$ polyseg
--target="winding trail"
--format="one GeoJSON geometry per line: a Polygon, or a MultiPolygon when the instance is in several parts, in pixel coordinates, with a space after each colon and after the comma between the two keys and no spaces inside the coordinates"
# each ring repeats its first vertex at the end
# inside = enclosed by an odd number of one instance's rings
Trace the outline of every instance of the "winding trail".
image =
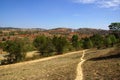
{"type": "MultiPolygon", "coordinates": [[[[50,60],[56,58],[62,57],[76,53],[79,53],[83,51],[75,51],[73,52],[69,52],[64,54],[58,55],[53,56],[40,59],[29,61],[22,62],[13,64],[6,65],[0,66],[0,68],[3,67],[1,68],[5,67],[4,68],[10,67],[14,67],[24,65],[33,63],[37,62],[50,60]]],[[[34,50],[33,52],[35,52],[34,50]]]]}
{"type": "Polygon", "coordinates": [[[85,58],[84,60],[85,52],[87,50],[83,50],[83,53],[81,59],[80,57],[81,60],[77,67],[77,72],[76,79],[74,80],[83,80],[83,72],[82,65],[86,60],[85,58]]]}

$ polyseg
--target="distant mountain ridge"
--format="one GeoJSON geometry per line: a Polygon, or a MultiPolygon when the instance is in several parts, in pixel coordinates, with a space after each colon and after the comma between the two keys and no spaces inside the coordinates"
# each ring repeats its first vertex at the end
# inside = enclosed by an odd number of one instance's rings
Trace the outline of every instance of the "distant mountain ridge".
{"type": "Polygon", "coordinates": [[[20,28],[8,27],[0,27],[0,29],[20,29],[20,28]]]}
{"type": "Polygon", "coordinates": [[[98,29],[86,28],[80,28],[76,30],[78,31],[77,32],[85,34],[108,34],[109,32],[109,30],[98,29]]]}
{"type": "Polygon", "coordinates": [[[7,29],[11,30],[9,29],[20,30],[35,30],[48,32],[52,33],[50,32],[55,33],[53,32],[58,33],[67,33],[76,32],[80,34],[104,34],[102,35],[110,33],[109,32],[109,30],[98,29],[88,28],[81,28],[77,29],[67,28],[56,28],[50,29],[36,28],[21,28],[7,27],[0,27],[0,29],[7,29]]]}

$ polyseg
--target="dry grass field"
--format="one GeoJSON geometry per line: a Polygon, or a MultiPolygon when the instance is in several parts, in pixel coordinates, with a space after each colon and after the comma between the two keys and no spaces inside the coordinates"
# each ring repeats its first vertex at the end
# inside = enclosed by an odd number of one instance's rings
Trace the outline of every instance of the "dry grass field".
{"type": "Polygon", "coordinates": [[[25,64],[27,63],[24,62],[19,64],[19,63],[6,66],[0,66],[0,80],[74,80],[76,76],[76,71],[77,65],[80,61],[80,58],[82,54],[82,52],[78,52],[80,53],[76,53],[63,56],[59,57],[44,61],[39,61],[25,64]],[[13,65],[15,66],[12,66],[13,65]]]}
{"type": "MultiPolygon", "coordinates": [[[[41,59],[39,59],[31,61],[24,62],[8,65],[0,66],[0,80],[73,80],[76,78],[77,72],[76,73],[78,63],[82,60],[79,59],[82,57],[82,50],[81,52],[66,54],[55,56],[50,57],[41,59]]],[[[107,48],[109,49],[105,49],[97,50],[95,49],[86,51],[84,58],[86,60],[82,65],[83,70],[83,74],[84,80],[120,80],[120,55],[119,50],[116,50],[115,52],[114,48],[107,48]]]]}
{"type": "Polygon", "coordinates": [[[120,53],[118,51],[114,51],[114,50],[113,48],[109,48],[109,49],[98,50],[94,50],[90,52],[89,50],[88,55],[87,53],[85,58],[88,60],[83,64],[83,66],[84,80],[120,80],[120,53]]]}

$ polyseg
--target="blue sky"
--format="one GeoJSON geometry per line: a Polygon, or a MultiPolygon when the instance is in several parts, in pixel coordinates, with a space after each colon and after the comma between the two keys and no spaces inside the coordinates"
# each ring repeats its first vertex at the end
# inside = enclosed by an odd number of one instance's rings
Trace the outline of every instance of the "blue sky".
{"type": "Polygon", "coordinates": [[[11,27],[30,28],[44,28],[48,29],[60,27],[73,28],[77,29],[78,28],[91,28],[104,29],[108,29],[107,25],[108,26],[111,22],[120,22],[120,0],[0,0],[0,26],[7,27],[11,27]]]}

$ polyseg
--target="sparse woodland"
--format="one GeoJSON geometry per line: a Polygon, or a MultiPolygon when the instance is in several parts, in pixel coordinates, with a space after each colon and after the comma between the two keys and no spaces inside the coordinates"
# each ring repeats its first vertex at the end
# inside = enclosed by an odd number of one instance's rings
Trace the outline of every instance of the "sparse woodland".
{"type": "MultiPolygon", "coordinates": [[[[65,36],[58,36],[54,35],[53,37],[49,37],[44,35],[39,35],[32,41],[31,42],[28,38],[20,39],[15,38],[17,39],[10,41],[12,40],[3,41],[5,42],[0,43],[0,48],[1,48],[5,51],[9,53],[8,57],[7,55],[7,60],[3,61],[3,64],[15,63],[16,62],[24,61],[26,53],[26,52],[36,50],[38,50],[40,54],[40,56],[50,56],[59,54],[63,54],[65,52],[73,51],[77,50],[86,49],[95,48],[99,49],[113,47],[117,45],[119,46],[120,44],[120,23],[112,23],[109,25],[110,31],[111,32],[107,35],[98,34],[94,34],[93,36],[80,39],[79,40],[79,35],[76,34],[72,36],[70,40],[65,36]]],[[[10,34],[13,35],[13,33],[10,34]]]]}

